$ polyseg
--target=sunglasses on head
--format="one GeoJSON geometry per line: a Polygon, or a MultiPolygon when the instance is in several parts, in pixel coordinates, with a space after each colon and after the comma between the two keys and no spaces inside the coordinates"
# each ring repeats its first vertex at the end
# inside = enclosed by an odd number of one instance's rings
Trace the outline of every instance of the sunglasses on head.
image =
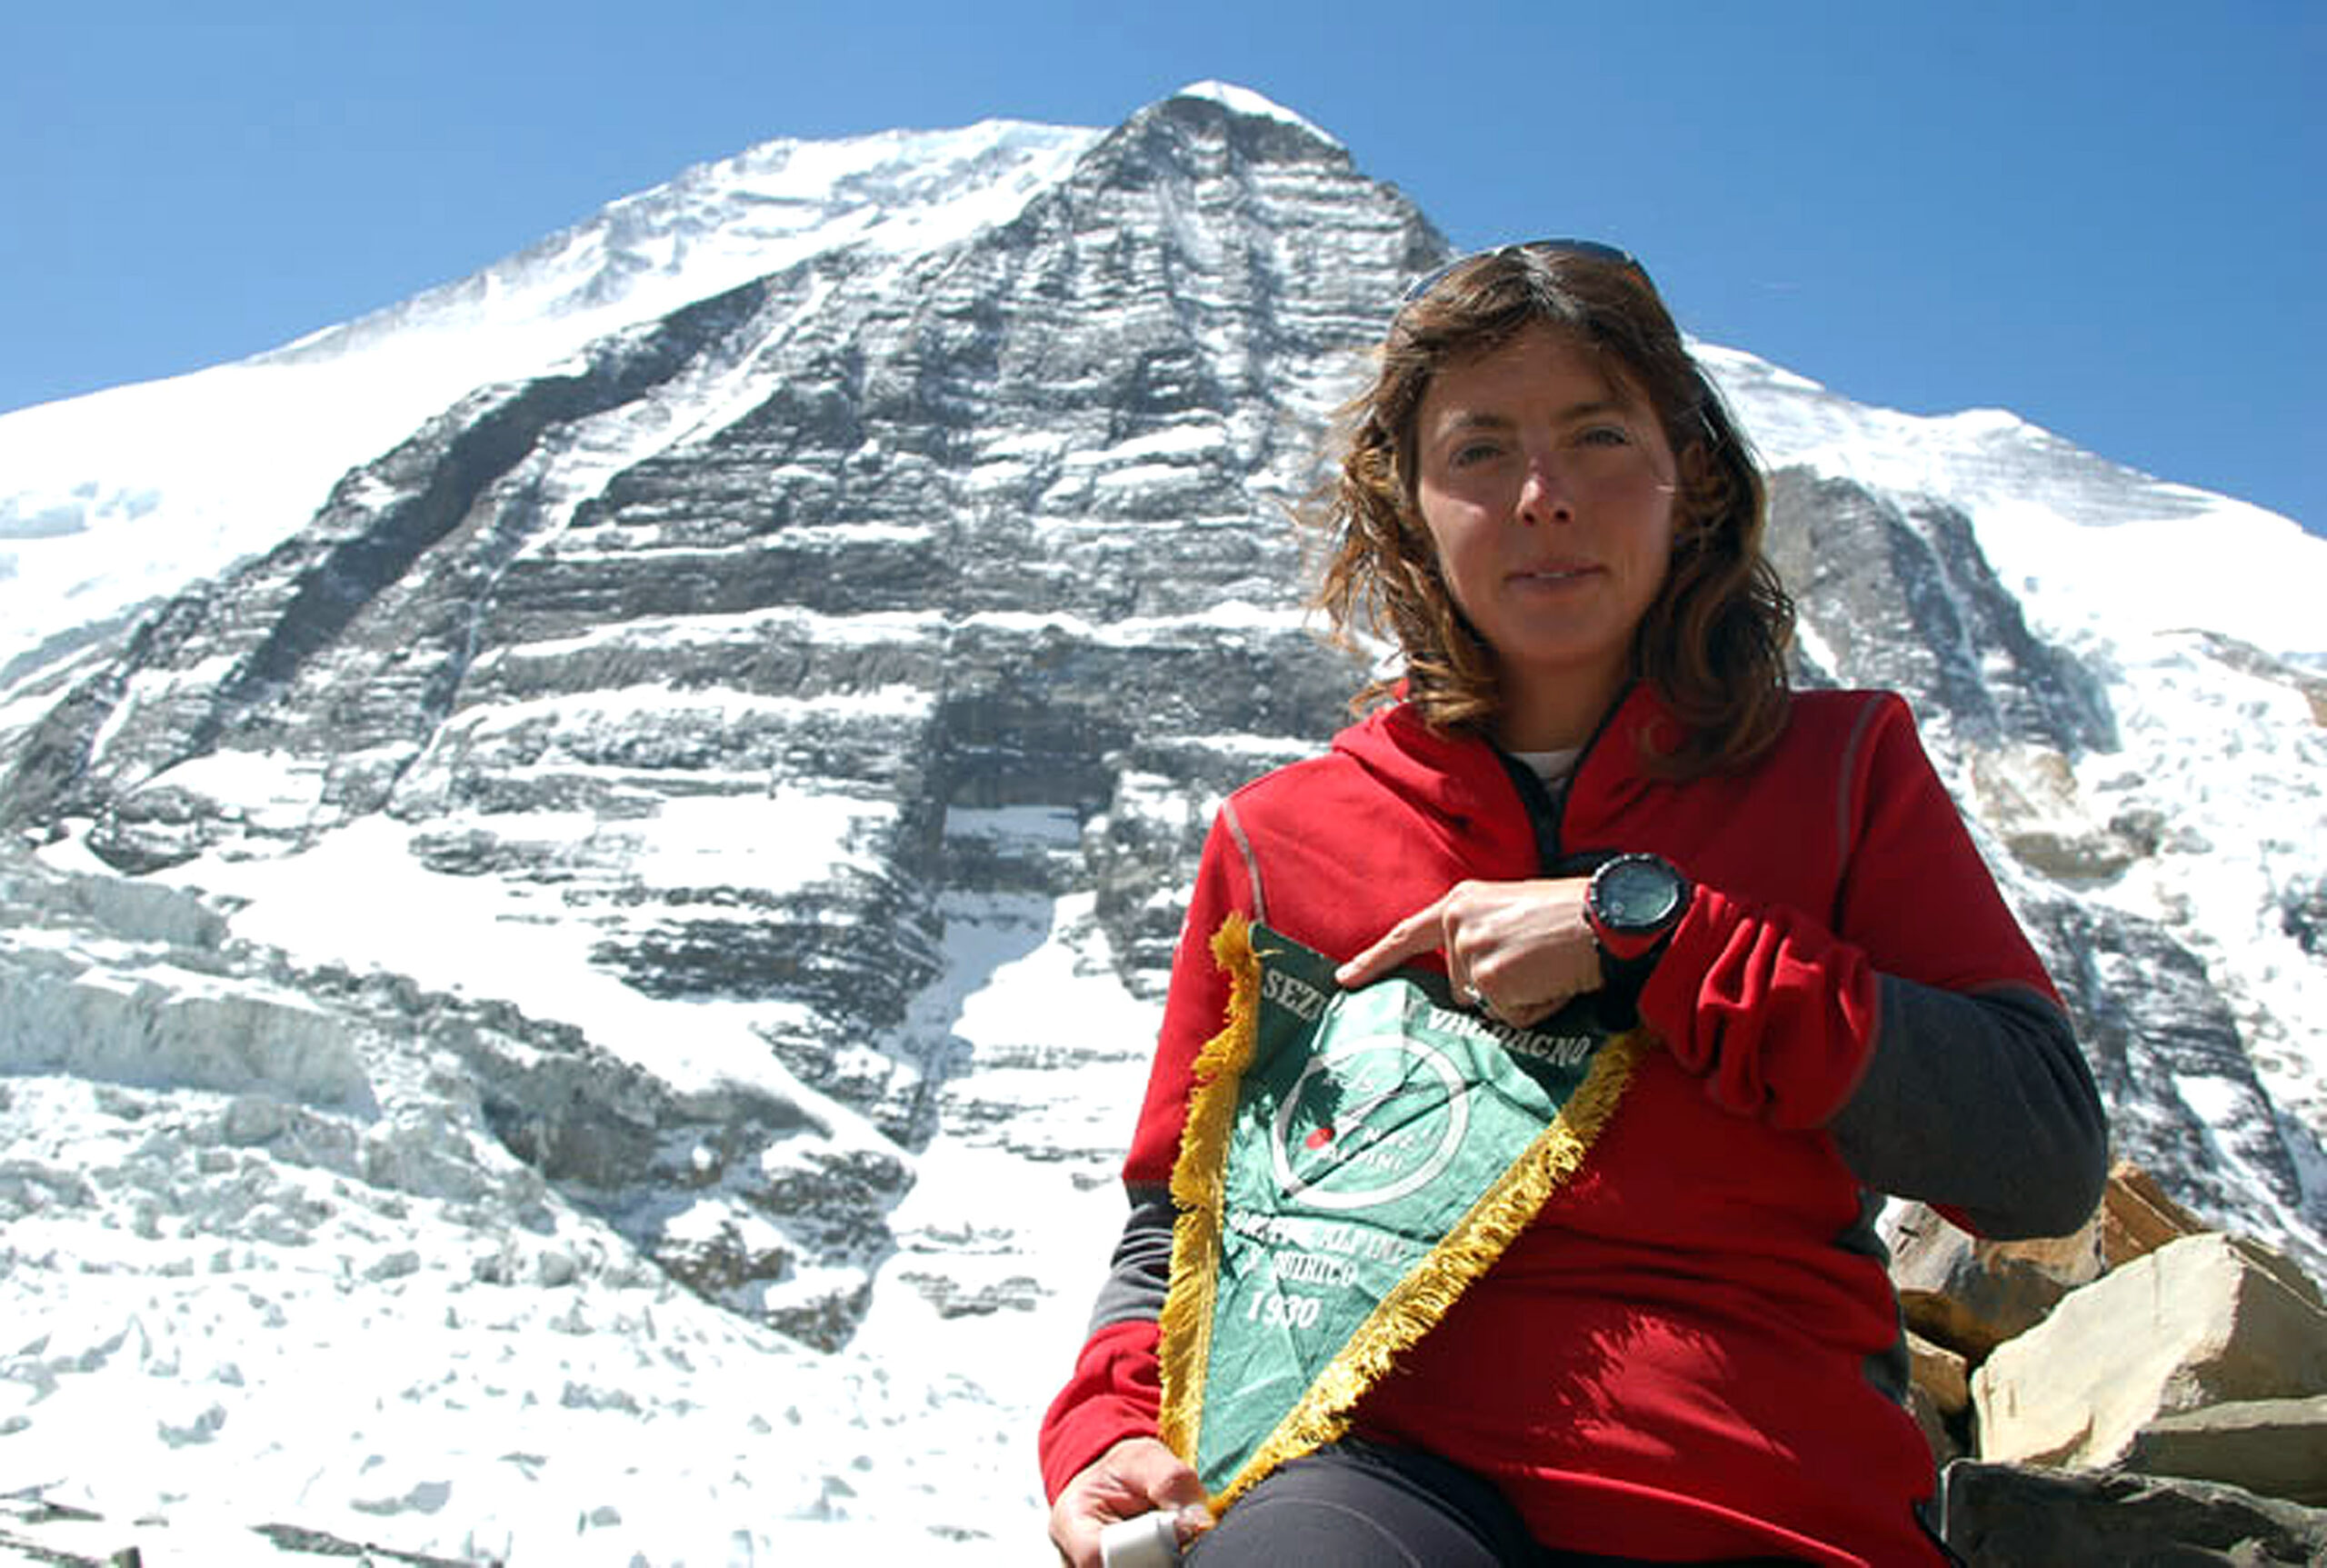
{"type": "Polygon", "coordinates": [[[1427,295],[1453,272],[1483,256],[1530,253],[1574,255],[1626,268],[1637,275],[1643,284],[1653,286],[1642,265],[1628,252],[1605,243],[1582,238],[1548,238],[1513,244],[1469,253],[1449,261],[1416,277],[1407,286],[1400,301],[1401,309],[1427,295]]]}

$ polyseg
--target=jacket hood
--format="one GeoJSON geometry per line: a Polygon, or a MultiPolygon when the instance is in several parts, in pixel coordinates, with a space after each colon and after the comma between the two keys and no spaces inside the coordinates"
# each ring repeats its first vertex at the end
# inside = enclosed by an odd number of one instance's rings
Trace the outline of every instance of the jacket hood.
{"type": "Polygon", "coordinates": [[[1439,815],[1468,821],[1510,808],[1514,792],[1490,742],[1472,732],[1433,729],[1405,702],[1375,709],[1334,737],[1332,749],[1353,758],[1386,786],[1439,815]]]}
{"type": "MultiPolygon", "coordinates": [[[[1356,762],[1387,787],[1435,814],[1481,829],[1484,824],[1525,822],[1525,808],[1493,744],[1473,732],[1433,729],[1407,702],[1376,709],[1333,738],[1333,750],[1356,762]]],[[[1648,684],[1635,683],[1585,746],[1568,793],[1593,800],[1595,815],[1619,807],[1654,784],[1638,765],[1643,751],[1672,739],[1676,722],[1648,684]]]]}

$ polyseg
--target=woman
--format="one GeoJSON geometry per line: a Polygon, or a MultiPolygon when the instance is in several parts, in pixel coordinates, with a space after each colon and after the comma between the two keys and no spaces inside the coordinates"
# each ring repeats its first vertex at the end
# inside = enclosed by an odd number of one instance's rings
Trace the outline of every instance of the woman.
{"type": "Polygon", "coordinates": [[[1194,1475],[1155,1440],[1156,1329],[1171,1247],[1169,1181],[1198,1046],[1221,1025],[1227,987],[1205,942],[1237,912],[1338,960],[1351,987],[1406,964],[1443,964],[1453,990],[1506,1024],[1532,1023],[1586,992],[1654,1039],[1581,1172],[1358,1407],[1349,1440],[1275,1471],[1194,1548],[1194,1563],[1775,1562],[1882,1565],[1943,1561],[1920,1514],[1933,1483],[1928,1451],[1904,1405],[1904,1345],[1873,1219],[1885,1192],[1927,1200],[1982,1234],[2013,1237],[2072,1230],[2096,1202],[2106,1160],[2102,1111],[2056,994],[1994,887],[1894,695],[1787,692],[1782,662],[1793,610],[1760,553],[1765,494],[1749,452],[1637,263],[1597,244],[1545,241],[1469,257],[1416,284],[1393,322],[1374,384],[1352,407],[1320,600],[1339,630],[1385,628],[1403,650],[1403,678],[1323,756],[1261,778],[1224,804],[1203,858],[1126,1176],[1134,1211],[1087,1343],[1042,1433],[1054,1543],[1080,1568],[1111,1520],[1202,1501],[1194,1475]]]}

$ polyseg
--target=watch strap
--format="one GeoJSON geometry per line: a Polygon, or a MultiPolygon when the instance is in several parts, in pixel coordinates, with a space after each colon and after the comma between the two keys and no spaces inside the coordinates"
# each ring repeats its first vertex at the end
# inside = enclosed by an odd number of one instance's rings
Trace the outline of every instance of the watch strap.
{"type": "Polygon", "coordinates": [[[1612,1031],[1628,1030],[1638,1025],[1640,1019],[1637,1004],[1640,995],[1669,943],[1670,932],[1653,939],[1649,949],[1631,957],[1614,957],[1603,946],[1600,964],[1602,978],[1596,1006],[1600,1024],[1612,1031]]]}

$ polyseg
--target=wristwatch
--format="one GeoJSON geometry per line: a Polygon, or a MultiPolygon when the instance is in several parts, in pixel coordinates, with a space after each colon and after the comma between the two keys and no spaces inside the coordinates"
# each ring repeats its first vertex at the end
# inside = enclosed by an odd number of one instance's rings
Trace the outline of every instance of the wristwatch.
{"type": "Polygon", "coordinates": [[[1688,910],[1693,893],[1693,884],[1673,864],[1654,854],[1622,854],[1603,863],[1591,876],[1585,897],[1585,914],[1601,954],[1603,1021],[1613,1027],[1627,1028],[1637,1023],[1637,998],[1675,927],[1688,910]]]}
{"type": "Polygon", "coordinates": [[[1659,855],[1633,853],[1618,855],[1602,864],[1590,877],[1585,904],[1587,919],[1604,954],[1622,960],[1635,959],[1657,947],[1686,911],[1693,890],[1685,876],[1659,855]]]}

